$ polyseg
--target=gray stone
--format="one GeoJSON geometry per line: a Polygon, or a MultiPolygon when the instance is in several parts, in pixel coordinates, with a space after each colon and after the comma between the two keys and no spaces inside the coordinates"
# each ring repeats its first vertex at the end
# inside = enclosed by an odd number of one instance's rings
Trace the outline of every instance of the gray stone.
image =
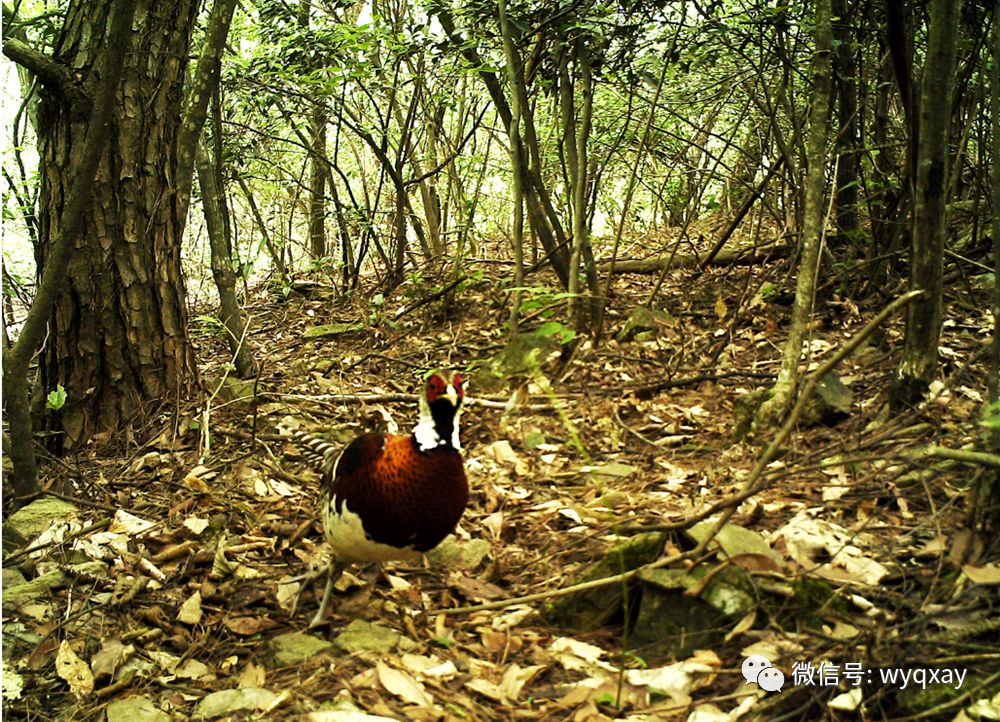
{"type": "MultiPolygon", "coordinates": [[[[545,619],[556,626],[577,631],[591,631],[601,628],[613,618],[624,613],[623,607],[626,593],[625,584],[608,584],[556,599],[544,612],[545,619]]],[[[654,561],[662,552],[666,534],[661,532],[651,532],[638,535],[610,550],[601,561],[591,567],[572,583],[577,583],[615,576],[654,561]]]]}
{"type": "Polygon", "coordinates": [[[78,508],[71,503],[56,497],[44,496],[13,513],[3,525],[3,551],[8,553],[24,546],[55,523],[77,518],[79,513],[78,508]]]}

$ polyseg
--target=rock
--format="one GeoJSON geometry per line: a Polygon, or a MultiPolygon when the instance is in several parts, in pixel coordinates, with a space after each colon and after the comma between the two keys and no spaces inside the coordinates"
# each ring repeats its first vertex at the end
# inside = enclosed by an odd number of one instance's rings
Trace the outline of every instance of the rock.
{"type": "Polygon", "coordinates": [[[427,553],[428,558],[435,568],[441,568],[449,570],[464,570],[471,571],[477,567],[491,550],[491,546],[489,542],[483,539],[472,539],[466,542],[459,542],[453,535],[449,535],[439,546],[427,553]]]}
{"type": "MultiPolygon", "coordinates": [[[[723,526],[715,537],[712,543],[723,550],[727,557],[731,558],[747,555],[757,555],[766,557],[774,563],[775,569],[783,568],[784,564],[781,555],[776,552],[761,535],[754,531],[729,523],[723,526]]],[[[710,518],[695,525],[686,531],[686,535],[699,544],[716,524],[716,519],[710,518]]]]}
{"type": "Polygon", "coordinates": [[[749,393],[736,396],[733,402],[733,429],[731,437],[734,442],[741,442],[745,440],[753,429],[753,425],[758,408],[773,395],[771,388],[761,388],[749,393]]]}
{"type": "Polygon", "coordinates": [[[837,375],[831,372],[825,375],[817,384],[813,394],[807,403],[803,415],[804,424],[808,426],[819,424],[833,424],[850,414],[853,401],[853,394],[837,375]]]}
{"type": "MultiPolygon", "coordinates": [[[[218,391],[218,398],[237,409],[246,410],[251,409],[256,400],[255,389],[256,379],[240,379],[232,375],[227,375],[218,391]]],[[[218,385],[218,381],[214,381],[214,385],[218,385]]]]}
{"type": "MultiPolygon", "coordinates": [[[[624,615],[623,604],[625,597],[625,590],[622,584],[610,584],[556,599],[544,612],[544,617],[551,623],[560,627],[577,631],[592,631],[600,628],[616,617],[624,615]]],[[[639,535],[611,549],[601,561],[591,567],[576,583],[613,576],[631,570],[655,560],[663,550],[666,534],[661,532],[650,532],[639,535]]]]}
{"type": "Polygon", "coordinates": [[[512,376],[518,376],[531,371],[542,365],[551,357],[561,352],[562,345],[558,339],[550,335],[539,335],[535,333],[519,333],[512,338],[505,348],[498,353],[488,364],[489,373],[498,378],[506,379],[512,376]]]}
{"type": "Polygon", "coordinates": [[[302,632],[294,632],[275,636],[268,644],[268,660],[275,667],[293,666],[301,663],[317,655],[334,652],[334,645],[330,642],[302,632]]]}
{"type": "Polygon", "coordinates": [[[546,438],[543,432],[536,429],[526,431],[523,435],[522,444],[526,450],[534,450],[546,442],[546,438]]]}
{"type": "Polygon", "coordinates": [[[52,589],[63,586],[66,581],[66,575],[60,571],[54,571],[39,576],[34,579],[12,587],[5,586],[3,592],[3,609],[13,609],[28,601],[49,596],[52,589]]]}
{"type": "Polygon", "coordinates": [[[713,575],[710,581],[702,587],[704,578],[713,568],[703,565],[692,570],[670,569],[651,570],[640,575],[643,582],[639,613],[629,639],[635,647],[643,649],[643,657],[647,660],[663,658],[684,658],[698,649],[711,649],[721,643],[734,616],[741,616],[751,609],[757,600],[749,574],[736,567],[728,567],[713,575]]]}
{"type": "Polygon", "coordinates": [[[380,625],[356,619],[349,624],[334,640],[335,644],[346,652],[351,653],[363,651],[388,652],[396,648],[402,636],[394,630],[380,625]]]}
{"type": "Polygon", "coordinates": [[[23,547],[54,524],[78,518],[79,509],[71,503],[55,497],[44,496],[13,513],[3,525],[3,550],[6,554],[23,547]]]}
{"type": "MultiPolygon", "coordinates": [[[[67,581],[66,575],[61,571],[56,570],[39,576],[26,582],[9,587],[5,584],[3,590],[3,609],[10,609],[16,608],[26,602],[36,599],[49,596],[52,590],[65,585],[67,581]]],[[[70,566],[84,575],[106,576],[107,572],[106,566],[102,562],[93,561],[70,566]]]]}
{"type": "Polygon", "coordinates": [[[2,568],[2,581],[0,581],[0,586],[5,589],[6,589],[26,583],[27,580],[21,571],[14,567],[2,568]]]}

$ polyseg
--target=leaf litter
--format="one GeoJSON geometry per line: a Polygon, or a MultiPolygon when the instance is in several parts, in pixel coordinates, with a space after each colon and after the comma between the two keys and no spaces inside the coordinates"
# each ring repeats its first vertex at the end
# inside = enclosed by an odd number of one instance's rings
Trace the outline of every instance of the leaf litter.
{"type": "MultiPolygon", "coordinates": [[[[366,394],[407,394],[409,370],[447,364],[468,368],[504,339],[487,318],[502,311],[486,289],[469,288],[466,315],[436,339],[432,318],[407,317],[397,328],[357,328],[363,338],[334,338],[302,344],[308,311],[328,308],[313,297],[284,306],[262,299],[255,311],[271,341],[273,376],[263,378],[257,410],[213,409],[212,427],[177,435],[164,425],[151,444],[124,458],[82,458],[71,513],[34,532],[11,558],[25,578],[5,577],[3,698],[8,709],[26,711],[44,697],[54,716],[83,720],[245,719],[256,716],[318,720],[609,719],[700,721],[764,719],[801,704],[808,687],[778,698],[747,687],[738,668],[745,655],[762,654],[788,673],[799,660],[904,662],[901,639],[920,645],[931,661],[945,638],[960,650],[963,630],[989,625],[988,602],[1000,582],[995,560],[983,559],[983,541],[953,534],[964,482],[961,469],[936,470],[931,487],[901,452],[927,441],[918,416],[908,425],[871,425],[892,366],[859,358],[845,363],[860,410],[838,426],[806,429],[794,437],[765,490],[739,503],[727,531],[698,564],[710,576],[687,588],[687,598],[702,597],[727,567],[738,567],[760,595],[773,595],[734,612],[710,648],[630,647],[635,617],[609,619],[603,627],[585,632],[556,628],[545,620],[549,599],[447,615],[447,609],[500,602],[569,586],[634,530],[683,522],[729,498],[757,459],[753,444],[732,441],[732,406],[748,389],[738,373],[646,393],[662,374],[695,375],[717,331],[710,319],[663,323],[655,340],[582,346],[564,369],[555,355],[541,370],[552,382],[513,377],[469,392],[497,403],[496,408],[471,404],[462,421],[473,500],[454,537],[426,562],[353,570],[340,581],[329,627],[305,631],[318,590],[296,578],[326,562],[318,516],[317,477],[274,430],[283,417],[341,444],[364,428],[407,427],[412,401],[357,401],[366,394]],[[902,614],[908,592],[885,583],[904,567],[936,611],[929,617],[902,614]],[[795,611],[803,579],[828,584],[827,605],[795,611]],[[961,589],[936,591],[937,569],[949,564],[968,581],[961,589]],[[211,455],[201,458],[204,433],[212,434],[211,455]],[[304,596],[296,618],[289,613],[299,592],[304,596]]],[[[983,369],[972,364],[928,410],[938,427],[935,443],[959,447],[976,433],[958,399],[981,398],[983,369]]],[[[767,314],[751,310],[716,369],[774,369],[767,314]]],[[[681,304],[733,309],[739,300],[693,291],[685,272],[667,279],[681,304]]],[[[680,524],[670,533],[664,556],[696,544],[680,524]]],[[[833,710],[857,709],[859,695],[842,690],[829,701],[833,710]]],[[[621,280],[619,305],[642,296],[641,281],[621,280]]],[[[946,346],[968,356],[975,340],[951,331],[946,346]]],[[[837,333],[811,341],[815,354],[829,354],[842,340],[837,333]]],[[[902,701],[886,692],[862,690],[867,699],[902,710],[902,701]]],[[[629,583],[633,596],[671,593],[649,581],[629,583]]],[[[799,719],[821,719],[828,711],[818,701],[799,719]]],[[[224,358],[218,338],[197,341],[224,358]]],[[[982,694],[968,703],[983,710],[990,700],[982,694]]]]}

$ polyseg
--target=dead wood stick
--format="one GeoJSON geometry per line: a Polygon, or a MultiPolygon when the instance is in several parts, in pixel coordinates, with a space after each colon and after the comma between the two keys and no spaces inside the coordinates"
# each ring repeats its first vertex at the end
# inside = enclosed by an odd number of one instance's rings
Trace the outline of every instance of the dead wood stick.
{"type": "Polygon", "coordinates": [[[928,456],[995,468],[1000,468],[1000,455],[966,449],[956,449],[935,445],[931,445],[910,451],[904,454],[912,459],[917,459],[928,456]]]}

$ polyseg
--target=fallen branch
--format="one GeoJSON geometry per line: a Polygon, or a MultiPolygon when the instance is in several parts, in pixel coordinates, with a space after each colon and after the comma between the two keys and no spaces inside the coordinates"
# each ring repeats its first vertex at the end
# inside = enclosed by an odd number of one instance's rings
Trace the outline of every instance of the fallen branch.
{"type": "Polygon", "coordinates": [[[962,462],[969,464],[1000,468],[1000,455],[963,449],[954,449],[935,445],[931,445],[906,452],[905,456],[912,459],[918,459],[926,457],[933,457],[962,462]]]}
{"type": "MultiPolygon", "coordinates": [[[[263,393],[262,396],[282,401],[293,400],[306,401],[319,403],[330,402],[349,404],[387,403],[414,403],[418,402],[418,396],[414,394],[397,393],[367,394],[324,394],[313,396],[294,394],[263,393]]],[[[480,397],[469,397],[462,401],[464,405],[495,409],[508,409],[508,402],[488,399],[480,397]]],[[[520,411],[551,411],[551,406],[547,404],[517,404],[516,409],[520,411]]]]}
{"type": "MultiPolygon", "coordinates": [[[[702,268],[706,265],[700,256],[679,253],[672,256],[645,260],[615,261],[613,273],[655,274],[669,268],[702,268]]],[[[770,247],[719,252],[711,259],[712,266],[749,265],[760,262],[789,256],[793,246],[782,245],[770,247]]],[[[611,264],[602,264],[598,266],[598,272],[607,273],[611,264]]]]}

